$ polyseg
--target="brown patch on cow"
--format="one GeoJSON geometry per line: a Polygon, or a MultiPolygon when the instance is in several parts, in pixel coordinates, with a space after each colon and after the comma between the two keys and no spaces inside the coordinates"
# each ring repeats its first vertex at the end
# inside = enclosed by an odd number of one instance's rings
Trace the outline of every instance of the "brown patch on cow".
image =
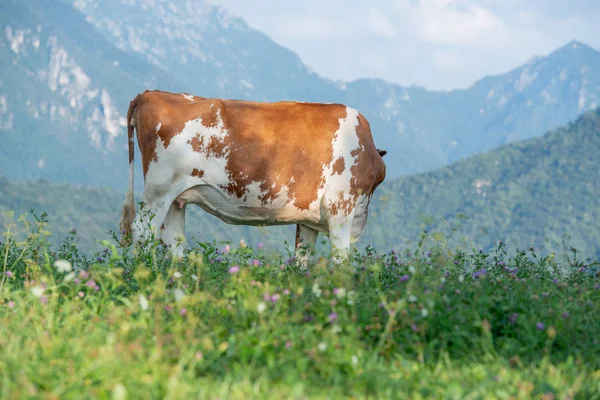
{"type": "Polygon", "coordinates": [[[343,157],[339,157],[334,163],[332,167],[332,170],[333,174],[337,174],[341,175],[344,172],[345,168],[345,162],[343,157]]]}
{"type": "Polygon", "coordinates": [[[356,132],[359,139],[359,147],[350,153],[356,160],[354,164],[351,168],[352,177],[351,186],[351,193],[356,198],[363,194],[372,195],[375,189],[382,183],[385,178],[386,172],[386,167],[383,160],[375,146],[368,121],[359,113],[359,123],[356,128],[356,132]]]}
{"type": "Polygon", "coordinates": [[[288,102],[266,103],[243,101],[199,98],[193,103],[181,95],[158,91],[146,92],[138,96],[135,121],[145,178],[150,162],[156,159],[156,142],[159,137],[167,149],[172,138],[183,130],[186,122],[201,118],[203,126],[215,127],[220,119],[227,134],[222,138],[201,136],[199,132],[187,142],[194,151],[210,156],[227,158],[226,171],[230,181],[220,187],[228,193],[242,199],[247,194],[248,186],[254,182],[260,182],[260,199],[263,204],[271,203],[286,186],[290,200],[298,209],[308,209],[309,205],[317,199],[318,190],[324,183],[323,169],[325,165],[333,165],[333,173],[341,174],[346,168],[350,167],[352,174],[351,200],[336,201],[336,207],[345,212],[353,207],[359,193],[370,193],[385,178],[385,166],[373,143],[368,122],[361,114],[356,132],[359,137],[359,148],[351,153],[357,158],[352,166],[345,165],[343,158],[339,158],[332,164],[333,158],[332,140],[340,125],[340,119],[346,118],[346,106],[339,104],[298,103],[288,102]],[[156,127],[160,121],[161,129],[156,133],[156,127]]]}
{"type": "Polygon", "coordinates": [[[191,174],[191,175],[195,177],[202,178],[204,175],[204,170],[200,170],[196,168],[194,168],[191,174]]]}

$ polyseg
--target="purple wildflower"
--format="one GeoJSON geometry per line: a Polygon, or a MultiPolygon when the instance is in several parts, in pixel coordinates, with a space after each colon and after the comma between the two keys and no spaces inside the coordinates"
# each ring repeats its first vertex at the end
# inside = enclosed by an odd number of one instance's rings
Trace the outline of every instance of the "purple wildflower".
{"type": "Polygon", "coordinates": [[[276,293],[277,294],[272,295],[270,298],[270,299],[273,303],[277,302],[280,298],[280,295],[276,293]]]}
{"type": "Polygon", "coordinates": [[[185,316],[187,313],[187,312],[186,308],[181,308],[179,312],[179,313],[181,316],[185,316]]]}
{"type": "Polygon", "coordinates": [[[259,249],[263,249],[264,248],[264,244],[260,242],[257,244],[257,248],[259,249]]]}
{"type": "Polygon", "coordinates": [[[79,276],[81,279],[85,279],[89,278],[89,272],[84,270],[82,270],[81,272],[80,270],[79,276]]]}
{"type": "Polygon", "coordinates": [[[600,284],[595,284],[594,287],[594,289],[600,289],[600,284]]]}
{"type": "Polygon", "coordinates": [[[314,320],[314,316],[310,315],[306,315],[304,318],[304,322],[310,322],[314,320]]]}
{"type": "Polygon", "coordinates": [[[270,301],[271,299],[271,295],[270,297],[269,293],[265,293],[263,296],[263,299],[266,301],[270,301]]]}
{"type": "Polygon", "coordinates": [[[13,276],[13,275],[12,271],[6,271],[6,275],[8,278],[12,278],[13,276]]]}
{"type": "Polygon", "coordinates": [[[416,324],[412,323],[414,324],[411,324],[411,329],[414,331],[412,332],[417,332],[418,328],[416,324]]]}
{"type": "Polygon", "coordinates": [[[562,317],[565,319],[569,317],[571,315],[567,312],[563,312],[565,313],[562,313],[562,317]]]}
{"type": "Polygon", "coordinates": [[[514,325],[516,322],[518,315],[518,313],[512,313],[509,318],[509,322],[514,325]]]}
{"type": "Polygon", "coordinates": [[[46,296],[41,296],[40,298],[40,302],[43,304],[47,304],[48,302],[48,297],[46,296]]]}
{"type": "Polygon", "coordinates": [[[460,289],[456,289],[455,292],[456,294],[460,294],[461,293],[460,289]]]}
{"type": "Polygon", "coordinates": [[[285,345],[285,346],[287,349],[291,348],[291,344],[292,345],[291,341],[287,341],[285,345]]]}
{"type": "Polygon", "coordinates": [[[473,274],[474,279],[475,278],[479,278],[485,276],[487,274],[487,270],[485,269],[481,269],[477,271],[473,274]]]}
{"type": "Polygon", "coordinates": [[[81,283],[81,280],[78,278],[74,278],[73,282],[77,284],[81,283]]]}
{"type": "Polygon", "coordinates": [[[399,280],[401,281],[399,282],[405,282],[409,280],[410,278],[410,276],[405,274],[405,275],[400,276],[399,280]]]}
{"type": "Polygon", "coordinates": [[[232,274],[239,272],[240,269],[239,266],[233,266],[229,268],[229,273],[232,274]]]}
{"type": "Polygon", "coordinates": [[[253,266],[257,267],[260,266],[260,260],[256,259],[255,258],[252,262],[253,266]]]}
{"type": "Polygon", "coordinates": [[[543,330],[545,326],[544,323],[540,322],[539,321],[536,325],[536,328],[540,330],[543,330]]]}
{"type": "Polygon", "coordinates": [[[338,316],[337,317],[337,313],[334,312],[332,313],[328,316],[328,320],[331,322],[335,321],[336,320],[338,316]]]}
{"type": "Polygon", "coordinates": [[[9,301],[8,306],[10,308],[14,308],[14,303],[15,305],[14,301],[9,301]]]}
{"type": "Polygon", "coordinates": [[[284,289],[283,293],[286,295],[290,295],[290,290],[286,288],[287,289],[284,289]]]}
{"type": "Polygon", "coordinates": [[[91,288],[95,288],[96,286],[96,285],[95,281],[91,280],[88,280],[85,285],[91,288]]]}

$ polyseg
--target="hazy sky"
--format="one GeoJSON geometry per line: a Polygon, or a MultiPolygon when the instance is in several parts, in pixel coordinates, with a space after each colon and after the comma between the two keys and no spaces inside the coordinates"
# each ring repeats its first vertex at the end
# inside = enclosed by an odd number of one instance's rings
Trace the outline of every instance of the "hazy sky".
{"type": "Polygon", "coordinates": [[[544,55],[574,39],[600,50],[600,0],[374,0],[368,1],[344,0],[211,0],[243,18],[253,27],[265,33],[275,41],[297,53],[307,65],[323,76],[333,79],[381,78],[404,85],[416,84],[431,89],[448,89],[468,86],[485,75],[502,73],[520,65],[534,55],[544,55]]]}

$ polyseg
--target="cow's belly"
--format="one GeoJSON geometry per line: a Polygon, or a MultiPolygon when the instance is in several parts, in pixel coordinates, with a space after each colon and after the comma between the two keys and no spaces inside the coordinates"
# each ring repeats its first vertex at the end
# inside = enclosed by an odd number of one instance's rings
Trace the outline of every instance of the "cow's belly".
{"type": "Polygon", "coordinates": [[[195,204],[229,224],[242,225],[253,225],[258,226],[291,224],[299,222],[306,222],[319,225],[321,221],[318,209],[308,210],[302,210],[298,209],[285,199],[280,198],[267,205],[263,205],[256,194],[251,192],[241,198],[231,195],[219,188],[206,184],[199,184],[186,190],[178,196],[175,202],[179,204],[195,204]]]}

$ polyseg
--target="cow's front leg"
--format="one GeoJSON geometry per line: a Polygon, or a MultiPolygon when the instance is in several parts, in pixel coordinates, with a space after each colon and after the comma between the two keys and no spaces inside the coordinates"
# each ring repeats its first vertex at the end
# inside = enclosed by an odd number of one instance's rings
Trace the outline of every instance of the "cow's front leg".
{"type": "Polygon", "coordinates": [[[349,259],[350,250],[352,233],[353,214],[348,216],[338,216],[338,215],[330,217],[329,224],[329,237],[331,242],[332,252],[332,261],[336,264],[340,264],[349,259]]]}
{"type": "Polygon", "coordinates": [[[310,256],[315,249],[318,233],[318,231],[311,228],[307,226],[301,224],[297,224],[296,236],[295,251],[295,255],[300,264],[303,268],[307,267],[310,256]]]}

